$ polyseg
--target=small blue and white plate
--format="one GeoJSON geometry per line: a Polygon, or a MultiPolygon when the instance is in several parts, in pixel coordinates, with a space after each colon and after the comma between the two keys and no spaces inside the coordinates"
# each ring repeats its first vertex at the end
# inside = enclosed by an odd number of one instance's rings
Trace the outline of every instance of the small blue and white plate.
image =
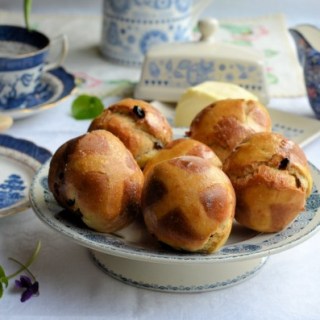
{"type": "Polygon", "coordinates": [[[34,174],[47,159],[51,157],[51,152],[41,147],[39,147],[29,141],[15,138],[7,135],[0,134],[0,214],[0,218],[22,211],[30,206],[28,195],[31,182],[34,174]]]}
{"type": "Polygon", "coordinates": [[[53,107],[59,102],[63,99],[69,96],[75,88],[75,77],[71,74],[66,71],[63,67],[59,67],[49,71],[44,74],[41,84],[37,87],[35,93],[29,96],[25,107],[16,109],[2,110],[1,111],[2,114],[10,116],[14,119],[19,119],[27,117],[39,112],[53,107]]]}
{"type": "Polygon", "coordinates": [[[313,191],[307,201],[305,210],[284,230],[278,233],[264,234],[249,230],[236,223],[226,244],[217,252],[213,254],[205,254],[178,252],[160,245],[146,230],[142,222],[137,221],[126,228],[114,234],[100,233],[88,228],[79,220],[73,218],[58,205],[48,187],[48,179],[49,161],[40,168],[35,176],[30,189],[30,198],[32,207],[40,220],[63,236],[89,249],[93,260],[99,267],[109,275],[127,284],[147,289],[171,292],[198,292],[216,290],[238,284],[254,275],[264,264],[269,255],[274,254],[293,247],[312,236],[320,227],[320,171],[310,164],[314,184],[313,191]]]}

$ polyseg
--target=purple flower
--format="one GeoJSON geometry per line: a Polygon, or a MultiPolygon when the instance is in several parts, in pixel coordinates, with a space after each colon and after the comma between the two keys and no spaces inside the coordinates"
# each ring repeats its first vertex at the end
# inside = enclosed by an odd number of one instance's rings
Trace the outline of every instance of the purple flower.
{"type": "Polygon", "coordinates": [[[39,295],[39,285],[38,281],[35,281],[33,284],[29,277],[24,275],[20,275],[20,280],[15,280],[15,283],[16,287],[26,289],[21,295],[21,297],[20,301],[23,302],[27,301],[29,299],[34,295],[39,295]]]}

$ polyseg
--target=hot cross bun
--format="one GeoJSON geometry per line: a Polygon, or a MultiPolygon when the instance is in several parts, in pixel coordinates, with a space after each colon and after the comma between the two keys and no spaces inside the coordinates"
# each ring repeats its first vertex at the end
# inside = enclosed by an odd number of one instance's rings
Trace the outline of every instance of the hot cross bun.
{"type": "Polygon", "coordinates": [[[118,137],[131,152],[141,168],[143,168],[146,162],[160,149],[172,140],[172,128],[162,113],[150,104],[142,100],[128,98],[119,101],[105,109],[103,113],[91,122],[88,131],[100,129],[108,130],[118,137]]]}
{"type": "Polygon", "coordinates": [[[267,132],[271,131],[271,118],[266,108],[259,102],[254,100],[234,99],[226,99],[224,100],[219,100],[211,104],[200,111],[193,120],[190,126],[189,137],[202,142],[211,147],[220,159],[223,162],[234,148],[243,140],[255,132],[267,132]]]}
{"type": "Polygon", "coordinates": [[[144,220],[148,230],[160,241],[178,250],[209,253],[218,250],[227,240],[231,231],[235,209],[235,194],[230,181],[223,171],[206,159],[194,156],[182,156],[162,161],[158,163],[150,169],[145,177],[145,182],[142,194],[142,209],[144,220]]]}
{"type": "Polygon", "coordinates": [[[297,144],[277,133],[265,132],[254,134],[244,141],[232,152],[223,165],[223,169],[229,177],[235,189],[237,200],[236,213],[235,218],[241,224],[249,228],[262,232],[275,232],[280,231],[289,225],[294,219],[304,208],[308,196],[310,195],[312,187],[312,176],[304,152],[297,144]]]}
{"type": "Polygon", "coordinates": [[[133,221],[140,212],[141,193],[144,179],[142,172],[132,155],[118,138],[108,131],[102,130],[95,130],[66,142],[56,151],[51,160],[48,179],[49,187],[57,202],[71,214],[79,215],[87,226],[101,232],[113,232],[126,226],[133,221]]]}

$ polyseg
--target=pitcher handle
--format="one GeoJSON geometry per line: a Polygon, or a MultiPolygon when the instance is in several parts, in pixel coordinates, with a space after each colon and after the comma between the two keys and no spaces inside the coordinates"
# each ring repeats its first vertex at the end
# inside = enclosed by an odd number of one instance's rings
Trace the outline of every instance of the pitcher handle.
{"type": "Polygon", "coordinates": [[[66,35],[62,34],[61,34],[52,39],[51,40],[51,44],[58,41],[61,42],[61,50],[58,56],[55,60],[56,61],[49,62],[49,63],[45,65],[44,70],[45,72],[61,66],[68,52],[68,39],[66,35]]]}

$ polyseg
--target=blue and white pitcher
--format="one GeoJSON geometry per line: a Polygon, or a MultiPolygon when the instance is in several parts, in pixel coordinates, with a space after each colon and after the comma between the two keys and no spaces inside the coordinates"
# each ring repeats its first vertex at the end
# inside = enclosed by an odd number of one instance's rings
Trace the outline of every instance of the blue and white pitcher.
{"type": "Polygon", "coordinates": [[[305,85],[309,102],[317,118],[320,119],[320,29],[316,26],[305,24],[301,24],[289,30],[295,41],[297,49],[299,60],[303,69],[304,75],[305,85]]]}
{"type": "Polygon", "coordinates": [[[193,30],[202,11],[213,0],[104,0],[103,13],[103,20],[101,46],[101,51],[106,58],[117,63],[127,65],[141,65],[145,54],[151,46],[159,43],[191,41],[193,38],[193,30]]]}

